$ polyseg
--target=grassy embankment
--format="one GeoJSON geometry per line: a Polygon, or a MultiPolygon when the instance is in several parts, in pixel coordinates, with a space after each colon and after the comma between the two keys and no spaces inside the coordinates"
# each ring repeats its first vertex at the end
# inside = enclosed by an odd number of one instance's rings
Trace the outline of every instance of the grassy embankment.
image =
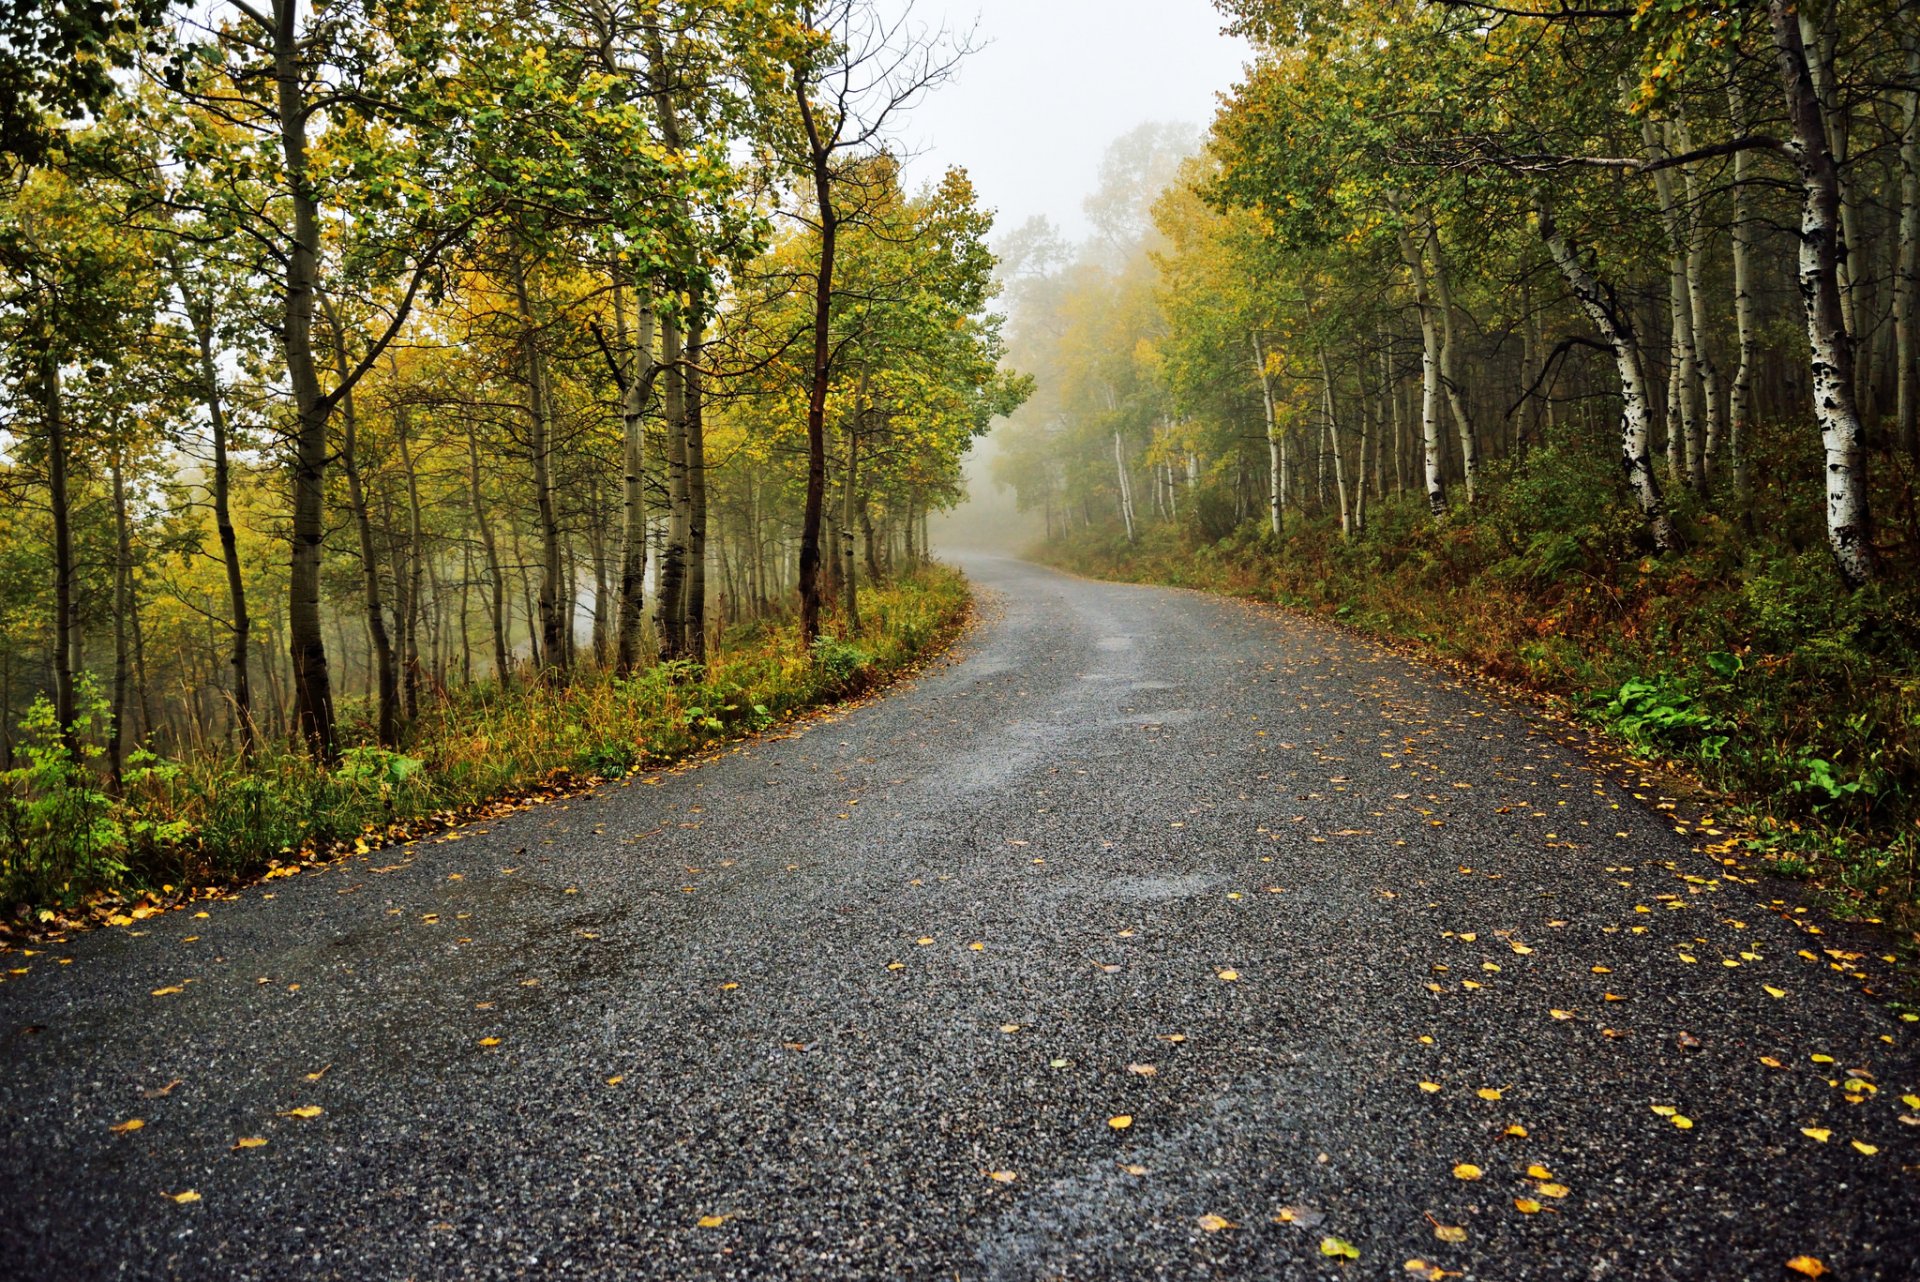
{"type": "MultiPolygon", "coordinates": [[[[209,889],[338,852],[406,838],[496,805],[670,762],[723,741],[772,726],[791,713],[860,693],[905,670],[953,635],[966,618],[971,595],[960,573],[936,565],[861,593],[861,629],[803,647],[791,623],[756,625],[731,631],[706,665],[659,665],[625,680],[592,670],[565,684],[482,685],[456,692],[421,716],[400,751],[353,747],[330,772],[282,746],[244,762],[235,752],[174,761],[138,758],[119,797],[102,782],[99,700],[81,724],[78,762],[61,745],[48,709],[28,728],[37,741],[27,766],[0,775],[0,889],[15,921],[23,910],[41,929],[146,914],[163,898],[209,889]]],[[[349,714],[342,732],[373,736],[349,714]]]]}
{"type": "Polygon", "coordinates": [[[1837,581],[1822,540],[1817,495],[1785,491],[1775,475],[1757,481],[1752,530],[1683,503],[1684,553],[1652,557],[1600,444],[1575,442],[1538,448],[1489,476],[1477,509],[1436,527],[1413,497],[1376,508],[1365,534],[1343,543],[1336,516],[1295,521],[1281,541],[1253,523],[1231,530],[1200,498],[1181,525],[1155,525],[1131,547],[1116,529],[1083,531],[1040,552],[1061,567],[1099,576],[1197,587],[1274,601],[1326,614],[1378,635],[1411,641],[1487,673],[1566,700],[1577,712],[1626,739],[1640,756],[1678,764],[1740,808],[1758,852],[1782,873],[1812,878],[1860,916],[1882,919],[1908,932],[1920,927],[1920,587],[1912,477],[1896,476],[1879,496],[1889,581],[1853,594],[1837,581]]]}

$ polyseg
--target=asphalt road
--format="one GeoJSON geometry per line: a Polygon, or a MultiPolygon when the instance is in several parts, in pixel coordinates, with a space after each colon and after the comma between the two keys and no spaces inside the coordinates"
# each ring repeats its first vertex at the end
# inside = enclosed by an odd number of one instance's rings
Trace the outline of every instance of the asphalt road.
{"type": "Polygon", "coordinates": [[[1839,1279],[1920,1278],[1920,1127],[1918,1025],[1860,992],[1888,972],[1854,937],[1794,908],[1793,886],[1735,873],[1558,738],[1556,730],[1451,679],[1314,622],[1192,593],[1091,583],[1006,560],[972,559],[984,618],[948,661],[871,704],[687,768],[245,891],[233,900],[98,933],[9,964],[0,992],[0,1275],[20,1279],[1407,1278],[1411,1259],[1484,1279],[1792,1278],[1790,1257],[1816,1257],[1839,1279]]]}

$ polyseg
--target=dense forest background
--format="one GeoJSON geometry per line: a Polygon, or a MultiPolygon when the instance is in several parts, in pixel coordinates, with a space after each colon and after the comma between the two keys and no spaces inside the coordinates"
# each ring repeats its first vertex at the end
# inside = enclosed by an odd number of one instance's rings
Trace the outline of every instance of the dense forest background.
{"type": "Polygon", "coordinates": [[[51,916],[104,888],[192,882],[412,831],[419,820],[570,773],[617,773],[772,719],[907,661],[965,608],[953,577],[924,569],[927,513],[957,501],[964,451],[1026,388],[1002,369],[986,212],[962,170],[910,190],[890,140],[902,114],[949,76],[967,43],[855,0],[582,0],[578,3],[60,3],[11,10],[0,68],[0,404],[0,889],[51,916]]]}
{"type": "Polygon", "coordinates": [[[1259,53],[1203,138],[1165,125],[1138,130],[1115,145],[1081,245],[1036,221],[1003,240],[1012,363],[1037,375],[1036,393],[996,438],[995,475],[1043,525],[1048,557],[1093,572],[1211,586],[1313,606],[1571,698],[1653,755],[1682,757],[1750,805],[1781,869],[1820,872],[1875,913],[1912,905],[1920,865],[1920,595],[1920,372],[1914,352],[1920,223],[1920,11],[1908,0],[1612,7],[1374,2],[1337,6],[1219,0],[1259,53]]]}

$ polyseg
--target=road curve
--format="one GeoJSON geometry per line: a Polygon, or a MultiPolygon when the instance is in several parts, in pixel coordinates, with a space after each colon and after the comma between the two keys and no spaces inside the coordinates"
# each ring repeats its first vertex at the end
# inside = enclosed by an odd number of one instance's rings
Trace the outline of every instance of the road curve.
{"type": "Polygon", "coordinates": [[[975,558],[984,619],[949,661],[883,699],[721,758],[258,888],[8,963],[0,1009],[0,1277],[24,1279],[1389,1278],[1413,1259],[1482,1279],[1785,1279],[1790,1257],[1813,1256],[1841,1279],[1920,1278],[1920,1108],[1916,1030],[1861,993],[1842,933],[1811,934],[1767,902],[1791,891],[1738,880],[1524,713],[1315,621],[1192,593],[1086,582],[1006,559],[975,558]]]}

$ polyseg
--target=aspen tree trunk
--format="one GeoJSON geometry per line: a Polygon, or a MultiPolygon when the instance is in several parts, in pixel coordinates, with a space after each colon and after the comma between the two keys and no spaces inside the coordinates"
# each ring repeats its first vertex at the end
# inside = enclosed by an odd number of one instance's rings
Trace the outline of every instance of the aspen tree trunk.
{"type": "Polygon", "coordinates": [[[1476,433],[1462,395],[1454,366],[1455,338],[1452,294],[1436,226],[1429,220],[1426,236],[1432,250],[1432,274],[1442,326],[1439,356],[1440,378],[1460,442],[1464,484],[1469,505],[1478,498],[1479,459],[1476,433]]]}
{"type": "Polygon", "coordinates": [[[338,751],[332,691],[321,614],[321,564],[325,527],[325,471],[329,456],[327,430],[332,404],[321,392],[312,336],[318,286],[319,208],[308,172],[308,110],[302,80],[306,56],[298,34],[297,0],[274,0],[270,36],[281,148],[292,220],[291,233],[283,258],[285,265],[284,311],[280,332],[296,413],[294,444],[288,627],[297,723],[313,757],[331,765],[338,751]]]}
{"type": "Polygon", "coordinates": [[[1119,491],[1119,502],[1129,544],[1135,542],[1135,531],[1129,483],[1120,432],[1116,430],[1114,434],[1114,445],[1119,491]]]}
{"type": "Polygon", "coordinates": [[[1837,197],[1837,231],[1839,242],[1836,270],[1840,295],[1840,312],[1847,334],[1859,335],[1857,280],[1852,255],[1860,245],[1855,224],[1854,208],[1845,169],[1849,159],[1849,120],[1835,83],[1833,68],[1836,38],[1837,5],[1828,4],[1818,26],[1806,5],[1795,6],[1802,54],[1821,119],[1822,133],[1834,166],[1837,197]]]}
{"type": "Polygon", "coordinates": [[[1905,54],[1905,73],[1910,87],[1905,96],[1903,129],[1899,157],[1901,177],[1897,267],[1894,285],[1894,359],[1896,370],[1896,426],[1901,446],[1915,463],[1920,465],[1920,353],[1916,352],[1916,295],[1920,293],[1920,32],[1909,25],[1901,35],[1905,54]]]}
{"type": "Polygon", "coordinates": [[[1854,397],[1854,359],[1851,334],[1845,320],[1841,272],[1840,177],[1829,143],[1823,110],[1809,69],[1799,22],[1789,0],[1768,0],[1776,53],[1793,139],[1785,148],[1799,175],[1804,193],[1798,273],[1808,332],[1814,408],[1821,429],[1826,465],[1826,519],[1829,544],[1842,579],[1855,588],[1877,579],[1880,570],[1872,543],[1867,485],[1864,428],[1854,397]]]}
{"type": "Polygon", "coordinates": [[[1622,397],[1622,462],[1626,477],[1658,549],[1669,553],[1679,542],[1658,483],[1650,456],[1652,429],[1651,399],[1638,351],[1627,323],[1616,312],[1599,282],[1582,266],[1567,240],[1560,234],[1548,208],[1542,202],[1537,215],[1540,234],[1576,298],[1613,352],[1622,397]]]}
{"type": "Polygon", "coordinates": [[[863,373],[852,419],[848,424],[846,469],[843,476],[841,526],[841,575],[846,625],[849,635],[859,629],[854,523],[858,457],[859,427],[865,409],[866,377],[863,373]]]}
{"type": "Polygon", "coordinates": [[[1337,496],[1343,542],[1350,542],[1353,533],[1341,450],[1338,437],[1337,420],[1330,363],[1323,347],[1318,354],[1323,378],[1323,397],[1326,444],[1332,459],[1334,484],[1337,496]]]}
{"type": "Polygon", "coordinates": [[[699,368],[703,343],[704,321],[700,294],[696,291],[690,295],[689,324],[685,354],[687,497],[688,531],[682,628],[688,654],[702,664],[707,658],[706,617],[706,597],[708,497],[704,445],[704,414],[703,381],[699,368]]]}
{"type": "Polygon", "coordinates": [[[484,554],[489,586],[487,597],[496,679],[503,686],[513,680],[507,642],[507,611],[506,584],[483,492],[478,447],[473,428],[470,422],[467,431],[469,488],[473,511],[484,554]]]}
{"type": "MultiPolygon", "coordinates": [[[[377,559],[363,481],[356,456],[357,442],[357,417],[350,389],[341,399],[339,407],[343,438],[340,458],[348,483],[349,505],[358,535],[361,557],[366,624],[372,650],[377,700],[376,733],[379,744],[391,748],[399,743],[398,693],[393,644],[386,626],[377,559]]],[[[329,318],[334,337],[336,362],[344,383],[346,368],[343,333],[336,317],[329,307],[329,318]]]]}
{"type": "Polygon", "coordinates": [[[124,758],[129,688],[130,653],[127,623],[132,606],[132,558],[122,455],[117,443],[110,452],[110,468],[115,520],[114,627],[114,670],[111,713],[112,720],[108,748],[109,774],[117,793],[124,785],[124,758]]]}
{"type": "Polygon", "coordinates": [[[819,634],[821,547],[826,471],[825,413],[831,375],[831,308],[839,224],[833,201],[831,163],[833,141],[824,137],[807,92],[805,77],[796,70],[793,80],[796,101],[809,152],[809,167],[816,202],[820,251],[814,274],[812,353],[807,415],[808,459],[798,570],[802,642],[809,645],[819,634]]]}
{"type": "Polygon", "coordinates": [[[398,362],[393,365],[395,384],[395,429],[408,503],[408,540],[405,564],[407,574],[404,609],[401,614],[402,642],[401,647],[403,708],[405,717],[410,721],[418,716],[421,669],[418,635],[422,616],[422,585],[427,559],[424,543],[424,522],[418,479],[410,444],[410,421],[404,401],[400,400],[398,362]]]}
{"type": "MultiPolygon", "coordinates": [[[[1753,223],[1748,188],[1751,153],[1742,149],[1733,156],[1731,242],[1737,361],[1728,400],[1728,448],[1732,468],[1735,502],[1743,525],[1751,524],[1751,491],[1747,459],[1747,437],[1753,418],[1753,373],[1759,345],[1755,321],[1752,276],[1753,223]]],[[[1746,131],[1748,116],[1736,76],[1729,76],[1728,91],[1732,128],[1736,135],[1746,131]]]]}
{"type": "Polygon", "coordinates": [[[40,386],[46,434],[49,501],[54,530],[55,606],[55,632],[53,662],[54,701],[60,736],[77,763],[78,747],[71,733],[76,717],[75,681],[80,667],[74,612],[74,584],[75,572],[68,476],[69,463],[60,366],[57,357],[50,351],[42,356],[40,386]]]}
{"type": "Polygon", "coordinates": [[[211,499],[217,536],[221,547],[229,598],[231,637],[228,659],[232,674],[231,704],[243,759],[251,758],[256,745],[249,674],[249,640],[251,632],[244,581],[230,505],[231,473],[228,426],[214,351],[211,302],[195,298],[177,261],[170,262],[197,345],[199,361],[199,397],[208,414],[212,451],[211,499]]]}
{"type": "MultiPolygon", "coordinates": [[[[1686,238],[1685,271],[1690,307],[1693,364],[1701,395],[1704,443],[1695,461],[1694,473],[1697,486],[1703,490],[1714,482],[1716,469],[1724,441],[1720,372],[1709,350],[1710,331],[1704,282],[1707,241],[1705,210],[1697,163],[1680,167],[1686,195],[1685,221],[1686,238]]],[[[1680,155],[1693,151],[1690,132],[1683,118],[1668,126],[1680,155]]]]}
{"type": "Polygon", "coordinates": [[[690,535],[690,513],[687,480],[687,425],[683,336],[680,316],[670,311],[661,317],[662,347],[662,378],[667,452],[666,475],[668,498],[668,519],[665,540],[659,552],[656,612],[656,628],[661,660],[669,661],[686,656],[685,601],[687,546],[690,535]]]}
{"type": "MultiPolygon", "coordinates": [[[[636,290],[636,317],[622,401],[623,449],[623,540],[620,585],[620,606],[616,643],[616,668],[623,675],[632,673],[640,664],[647,557],[647,522],[644,481],[644,416],[654,373],[654,313],[642,292],[636,290]]],[[[626,315],[616,295],[616,315],[623,349],[627,348],[626,315]]]]}
{"type": "MultiPolygon", "coordinates": [[[[1422,334],[1422,408],[1421,415],[1426,491],[1430,511],[1437,520],[1445,517],[1447,506],[1439,416],[1441,365],[1441,348],[1423,253],[1403,224],[1397,237],[1403,261],[1409,271],[1414,293],[1414,300],[1422,334]]],[[[1396,213],[1402,212],[1398,198],[1390,196],[1389,203],[1396,213]]]]}
{"type": "MultiPolygon", "coordinates": [[[[1684,217],[1676,198],[1670,171],[1656,168],[1653,175],[1667,245],[1668,295],[1672,359],[1670,368],[1669,423],[1669,451],[1674,480],[1698,491],[1703,488],[1702,449],[1700,435],[1700,415],[1696,394],[1697,363],[1693,325],[1693,305],[1687,268],[1687,236],[1684,217]]],[[[1658,162],[1665,154],[1653,121],[1642,118],[1642,137],[1650,161],[1658,162]]]]}
{"type": "Polygon", "coordinates": [[[571,585],[563,583],[563,552],[556,509],[552,469],[553,410],[546,355],[540,344],[526,265],[516,257],[513,266],[513,282],[522,328],[522,357],[529,395],[529,446],[540,540],[541,570],[538,592],[538,627],[540,635],[540,662],[547,667],[565,670],[570,654],[572,599],[571,585]]]}

